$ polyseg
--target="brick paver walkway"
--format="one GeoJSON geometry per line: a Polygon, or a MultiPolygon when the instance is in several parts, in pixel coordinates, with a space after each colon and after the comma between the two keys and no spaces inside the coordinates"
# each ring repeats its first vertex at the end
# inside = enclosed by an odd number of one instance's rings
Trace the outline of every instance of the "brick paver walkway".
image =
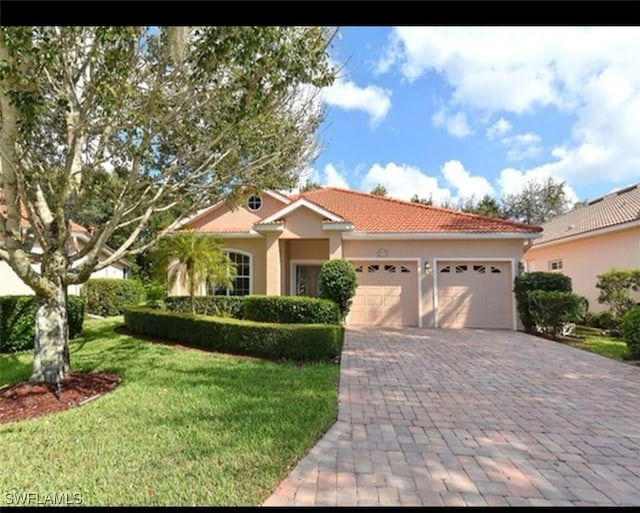
{"type": "Polygon", "coordinates": [[[583,506],[640,505],[640,368],[520,333],[482,330],[349,329],[342,359],[338,421],[266,501],[265,506],[286,505],[444,505],[583,506]]]}

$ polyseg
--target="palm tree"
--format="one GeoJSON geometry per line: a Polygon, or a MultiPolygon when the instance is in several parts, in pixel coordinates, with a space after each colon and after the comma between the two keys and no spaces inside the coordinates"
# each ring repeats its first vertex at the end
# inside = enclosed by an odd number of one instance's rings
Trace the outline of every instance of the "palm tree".
{"type": "Polygon", "coordinates": [[[233,279],[236,274],[236,266],[222,250],[224,243],[221,239],[208,235],[201,235],[194,232],[182,232],[162,239],[154,255],[154,265],[156,274],[167,277],[170,287],[178,282],[189,291],[192,313],[195,313],[195,297],[197,288],[204,283],[230,288],[233,286],[233,279]]]}

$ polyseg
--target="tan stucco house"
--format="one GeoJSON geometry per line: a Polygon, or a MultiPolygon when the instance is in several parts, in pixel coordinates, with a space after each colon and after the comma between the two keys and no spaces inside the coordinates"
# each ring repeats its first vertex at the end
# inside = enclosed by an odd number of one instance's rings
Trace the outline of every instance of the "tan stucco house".
{"type": "MultiPolygon", "coordinates": [[[[34,291],[22,281],[9,265],[6,261],[0,260],[0,296],[9,295],[33,295],[34,291]]],[[[100,270],[92,273],[91,278],[127,278],[131,263],[123,258],[100,270]]],[[[73,250],[80,250],[90,240],[91,236],[90,232],[82,226],[72,222],[71,227],[69,244],[73,250]]],[[[79,295],[81,290],[82,285],[70,285],[68,288],[68,294],[79,295]]],[[[29,227],[26,211],[23,206],[21,223],[22,227],[25,231],[29,227]]],[[[0,215],[5,215],[6,211],[4,204],[4,195],[0,188],[0,215]]],[[[33,253],[41,253],[41,250],[36,241],[31,249],[33,253]]],[[[105,258],[112,254],[112,250],[105,248],[102,254],[105,258]]],[[[32,267],[39,272],[39,264],[34,260],[32,267]]]]}
{"type": "Polygon", "coordinates": [[[542,237],[535,240],[525,256],[526,270],[531,271],[546,271],[561,272],[571,277],[574,292],[587,297],[590,311],[600,311],[609,307],[597,302],[599,291],[596,287],[597,276],[612,269],[623,269],[640,268],[640,183],[593,200],[582,206],[575,209],[544,224],[542,237]]]}
{"type": "MultiPolygon", "coordinates": [[[[318,274],[322,263],[329,259],[344,258],[352,262],[358,274],[358,288],[347,320],[347,324],[387,325],[454,328],[463,327],[517,329],[517,319],[512,283],[527,244],[540,235],[541,227],[517,223],[335,188],[324,188],[289,197],[272,191],[248,195],[240,208],[232,208],[225,202],[216,203],[180,225],[182,229],[221,236],[226,240],[226,250],[237,266],[238,273],[233,290],[218,289],[203,292],[210,294],[316,295],[318,274]]],[[[177,288],[172,293],[185,293],[177,288]]]]}

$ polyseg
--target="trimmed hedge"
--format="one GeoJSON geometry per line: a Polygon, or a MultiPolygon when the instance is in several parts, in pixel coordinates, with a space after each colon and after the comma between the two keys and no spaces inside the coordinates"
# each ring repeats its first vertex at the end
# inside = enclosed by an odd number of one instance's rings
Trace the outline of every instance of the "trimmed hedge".
{"type": "Polygon", "coordinates": [[[533,290],[528,293],[528,301],[531,316],[537,327],[544,333],[551,336],[555,341],[564,324],[570,322],[577,322],[583,317],[585,305],[582,296],[570,292],[556,291],[533,290]]]}
{"type": "Polygon", "coordinates": [[[103,278],[92,278],[86,282],[82,288],[81,294],[85,301],[85,306],[87,313],[106,317],[120,315],[123,313],[124,306],[131,305],[137,305],[143,302],[145,297],[144,287],[140,281],[131,279],[103,278]]]}
{"type": "Polygon", "coordinates": [[[299,361],[318,361],[336,358],[341,353],[343,329],[339,326],[331,325],[274,324],[172,312],[164,312],[148,308],[137,307],[125,309],[124,315],[126,327],[134,333],[153,336],[191,346],[220,352],[299,361]]]}
{"type": "Polygon", "coordinates": [[[243,297],[242,308],[242,318],[259,322],[272,322],[290,324],[340,324],[340,311],[337,304],[330,300],[303,296],[279,296],[252,295],[243,297]]]}
{"type": "Polygon", "coordinates": [[[547,272],[529,272],[517,276],[514,281],[514,291],[517,303],[517,309],[524,327],[527,332],[534,333],[536,328],[536,323],[532,315],[528,294],[532,291],[537,290],[549,291],[572,292],[571,278],[563,274],[547,272]]]}
{"type": "MultiPolygon", "coordinates": [[[[209,315],[221,317],[229,317],[238,319],[242,319],[242,307],[244,296],[196,296],[195,301],[196,313],[202,315],[209,315]]],[[[164,301],[165,306],[169,311],[181,313],[191,313],[191,300],[190,296],[169,296],[164,301]]]]}
{"type": "Polygon", "coordinates": [[[622,321],[622,334],[628,349],[628,355],[630,359],[640,359],[640,306],[631,309],[626,313],[622,321]]]}
{"type": "MultiPolygon", "coordinates": [[[[0,352],[5,353],[34,349],[36,301],[36,296],[0,296],[0,352]]],[[[82,330],[84,315],[84,302],[81,297],[69,295],[67,299],[67,311],[69,334],[70,339],[78,335],[82,330]]]]}

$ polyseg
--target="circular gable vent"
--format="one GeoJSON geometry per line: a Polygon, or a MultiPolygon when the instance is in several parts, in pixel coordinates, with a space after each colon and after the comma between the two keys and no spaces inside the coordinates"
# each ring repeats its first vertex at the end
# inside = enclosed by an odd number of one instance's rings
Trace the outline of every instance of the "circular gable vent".
{"type": "Polygon", "coordinates": [[[260,210],[261,207],[263,202],[261,197],[260,196],[252,195],[247,200],[247,205],[248,209],[252,211],[256,211],[260,210]]]}

